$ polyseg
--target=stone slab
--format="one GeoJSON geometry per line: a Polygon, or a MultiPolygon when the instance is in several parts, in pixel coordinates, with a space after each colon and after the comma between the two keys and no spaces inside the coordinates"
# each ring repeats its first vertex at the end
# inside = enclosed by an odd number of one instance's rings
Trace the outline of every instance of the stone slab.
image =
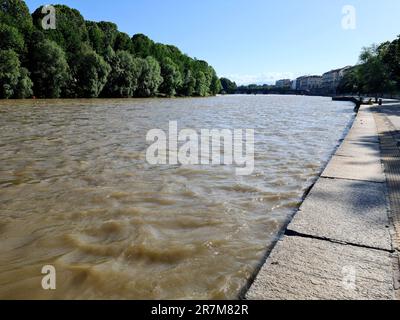
{"type": "Polygon", "coordinates": [[[289,226],[288,230],[311,236],[364,246],[388,250],[392,250],[391,240],[389,230],[390,225],[384,184],[367,182],[336,179],[322,179],[318,180],[289,226]]]}
{"type": "Polygon", "coordinates": [[[380,157],[373,156],[369,157],[359,157],[355,158],[349,157],[344,157],[335,155],[331,160],[324,171],[322,177],[328,178],[332,178],[345,179],[366,181],[377,182],[381,183],[385,182],[385,178],[383,169],[380,157]]]}
{"type": "Polygon", "coordinates": [[[299,237],[289,237],[285,236],[277,245],[258,275],[254,283],[245,297],[250,300],[389,300],[394,299],[392,261],[389,253],[382,251],[333,243],[326,241],[321,241],[299,237]]]}
{"type": "Polygon", "coordinates": [[[340,156],[353,157],[373,157],[380,158],[380,147],[379,143],[363,142],[347,140],[342,143],[342,144],[337,151],[336,155],[340,156]]]}
{"type": "Polygon", "coordinates": [[[375,131],[375,129],[368,129],[370,130],[364,129],[351,129],[346,139],[347,140],[351,140],[360,142],[379,143],[379,138],[375,131]]]}
{"type": "Polygon", "coordinates": [[[347,141],[368,142],[379,143],[379,139],[375,122],[373,116],[370,112],[360,112],[354,121],[353,125],[346,138],[347,141]]]}

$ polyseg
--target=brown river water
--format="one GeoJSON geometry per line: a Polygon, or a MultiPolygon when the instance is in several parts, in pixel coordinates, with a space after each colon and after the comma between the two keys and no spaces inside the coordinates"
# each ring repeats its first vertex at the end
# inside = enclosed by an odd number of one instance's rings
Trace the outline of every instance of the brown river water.
{"type": "Polygon", "coordinates": [[[0,101],[0,298],[53,299],[227,299],[236,297],[287,220],[299,206],[303,194],[316,178],[343,136],[353,117],[352,103],[332,102],[330,98],[291,96],[226,96],[194,99],[7,101],[0,101]],[[168,128],[168,121],[178,121],[179,128],[208,129],[230,129],[251,128],[255,130],[255,170],[251,176],[238,176],[231,166],[157,166],[146,163],[146,133],[153,128],[168,128]],[[42,268],[45,264],[56,267],[56,291],[42,290],[42,268]]]}

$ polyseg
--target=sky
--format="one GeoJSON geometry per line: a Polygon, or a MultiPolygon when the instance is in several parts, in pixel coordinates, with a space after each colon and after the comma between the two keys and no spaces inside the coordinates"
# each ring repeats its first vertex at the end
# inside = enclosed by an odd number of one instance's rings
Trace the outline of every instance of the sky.
{"type": "MultiPolygon", "coordinates": [[[[115,22],[119,26],[119,30],[129,34],[144,33],[156,42],[175,45],[190,56],[205,60],[215,68],[219,76],[228,77],[239,84],[260,83],[273,83],[278,79],[295,77],[308,74],[321,74],[332,69],[356,64],[362,47],[395,39],[400,33],[400,0],[394,0],[115,0],[58,0],[54,4],[65,4],[79,10],[86,20],[115,22]],[[352,6],[355,11],[343,11],[345,6],[352,6]]],[[[31,12],[41,5],[48,4],[42,0],[26,0],[31,12]]]]}

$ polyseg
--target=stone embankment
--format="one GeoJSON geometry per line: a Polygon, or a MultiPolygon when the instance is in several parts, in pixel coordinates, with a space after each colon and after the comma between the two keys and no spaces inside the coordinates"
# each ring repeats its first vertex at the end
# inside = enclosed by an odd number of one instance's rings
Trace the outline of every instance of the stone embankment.
{"type": "MultiPolygon", "coordinates": [[[[395,127],[385,115],[385,110],[392,110],[389,105],[384,107],[372,106],[361,106],[353,125],[347,136],[308,195],[282,237],[272,251],[246,295],[246,299],[377,299],[398,299],[399,276],[398,253],[400,237],[400,151],[399,147],[400,135],[395,127]]],[[[397,104],[398,115],[388,111],[397,122],[400,129],[400,104],[397,104]]]]}

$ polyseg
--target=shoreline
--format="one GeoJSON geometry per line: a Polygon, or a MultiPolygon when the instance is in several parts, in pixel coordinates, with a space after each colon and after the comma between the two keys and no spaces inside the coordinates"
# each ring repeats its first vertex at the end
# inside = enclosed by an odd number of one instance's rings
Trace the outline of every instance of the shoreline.
{"type": "Polygon", "coordinates": [[[311,191],[315,185],[321,177],[323,173],[345,140],[356,120],[358,113],[357,105],[354,101],[350,100],[345,100],[348,102],[353,102],[355,105],[354,114],[351,120],[345,128],[343,132],[342,136],[338,141],[338,143],[333,149],[327,160],[313,180],[311,184],[307,188],[303,194],[300,202],[298,207],[292,211],[288,218],[283,225],[282,229],[280,231],[277,235],[275,240],[267,249],[251,276],[247,279],[246,283],[240,291],[238,295],[238,300],[246,300],[246,296],[256,279],[262,268],[275,248],[276,246],[285,234],[289,225],[290,225],[302,205],[309,195],[311,191]]]}
{"type": "Polygon", "coordinates": [[[301,204],[280,233],[272,249],[268,250],[252,278],[248,282],[247,286],[240,292],[239,298],[250,300],[341,299],[392,299],[394,295],[391,256],[393,246],[389,229],[389,206],[386,196],[386,178],[382,166],[377,127],[370,106],[362,106],[354,118],[351,128],[344,133],[344,138],[334,152],[324,169],[306,193],[301,204]],[[358,283],[355,290],[347,290],[344,281],[351,280],[353,270],[355,279],[370,277],[369,281],[358,283]],[[350,278],[346,280],[345,270],[350,272],[350,278]],[[365,261],[363,257],[368,257],[371,262],[365,261]],[[366,207],[367,201],[373,201],[366,207]]]}

